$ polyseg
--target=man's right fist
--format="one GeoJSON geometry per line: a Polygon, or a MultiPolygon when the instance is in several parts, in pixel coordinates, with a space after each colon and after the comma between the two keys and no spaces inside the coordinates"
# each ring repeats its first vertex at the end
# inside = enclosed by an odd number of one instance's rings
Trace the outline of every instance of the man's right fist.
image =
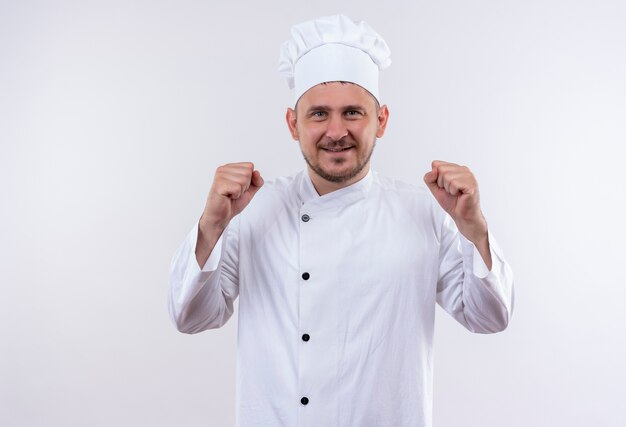
{"type": "Polygon", "coordinates": [[[255,170],[252,162],[243,162],[241,163],[233,163],[224,165],[217,168],[212,186],[208,196],[205,208],[202,216],[200,222],[202,228],[208,227],[221,230],[225,229],[231,219],[242,211],[249,203],[258,190],[260,189],[264,182],[259,172],[255,170]]]}

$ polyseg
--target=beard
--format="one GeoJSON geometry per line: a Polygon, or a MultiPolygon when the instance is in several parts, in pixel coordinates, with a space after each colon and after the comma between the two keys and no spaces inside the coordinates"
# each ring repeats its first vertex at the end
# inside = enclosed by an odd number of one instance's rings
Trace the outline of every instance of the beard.
{"type": "MultiPolygon", "coordinates": [[[[302,152],[303,157],[309,168],[322,178],[327,181],[335,183],[343,183],[349,181],[361,173],[370,161],[372,155],[377,141],[375,139],[369,152],[367,152],[365,156],[358,158],[356,164],[353,168],[346,170],[340,173],[335,173],[325,170],[321,165],[314,163],[307,157],[303,151],[302,152]]],[[[342,140],[338,140],[326,145],[322,148],[340,148],[349,145],[342,140]]]]}

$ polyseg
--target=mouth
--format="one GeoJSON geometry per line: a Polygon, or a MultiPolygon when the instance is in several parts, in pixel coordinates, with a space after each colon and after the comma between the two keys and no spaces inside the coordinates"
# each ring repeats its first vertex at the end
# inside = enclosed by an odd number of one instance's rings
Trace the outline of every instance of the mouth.
{"type": "Polygon", "coordinates": [[[321,149],[328,152],[335,153],[341,152],[349,150],[353,148],[353,146],[349,146],[347,147],[322,147],[321,149]]]}

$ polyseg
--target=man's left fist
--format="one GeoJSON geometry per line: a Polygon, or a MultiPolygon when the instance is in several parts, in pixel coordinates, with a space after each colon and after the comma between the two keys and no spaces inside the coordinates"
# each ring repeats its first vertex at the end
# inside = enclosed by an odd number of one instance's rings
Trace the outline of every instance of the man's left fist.
{"type": "Polygon", "coordinates": [[[479,198],[478,183],[469,168],[452,163],[436,160],[432,164],[432,170],[424,175],[424,181],[442,208],[452,217],[461,233],[469,240],[475,244],[483,242],[487,239],[487,223],[481,211],[479,198]]]}

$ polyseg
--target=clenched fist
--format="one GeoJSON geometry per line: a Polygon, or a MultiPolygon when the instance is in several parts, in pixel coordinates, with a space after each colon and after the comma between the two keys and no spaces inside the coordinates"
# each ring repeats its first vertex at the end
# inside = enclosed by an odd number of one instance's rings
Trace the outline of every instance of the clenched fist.
{"type": "Polygon", "coordinates": [[[477,246],[487,265],[490,269],[491,260],[488,254],[488,231],[486,221],[481,211],[479,198],[478,183],[468,167],[437,160],[432,162],[432,170],[424,175],[424,181],[440,205],[454,220],[461,234],[477,246]]]}
{"type": "Polygon", "coordinates": [[[256,192],[260,189],[263,184],[263,180],[259,172],[255,170],[253,163],[247,162],[233,163],[220,166],[216,171],[213,183],[208,196],[204,212],[201,219],[201,223],[217,227],[223,230],[234,216],[240,213],[249,203],[256,192]]]}
{"type": "Polygon", "coordinates": [[[217,241],[232,218],[241,212],[249,204],[256,192],[260,189],[264,182],[260,174],[251,162],[225,164],[219,167],[216,171],[213,183],[208,196],[204,211],[199,223],[198,241],[196,247],[196,257],[201,266],[205,263],[217,241]]]}

